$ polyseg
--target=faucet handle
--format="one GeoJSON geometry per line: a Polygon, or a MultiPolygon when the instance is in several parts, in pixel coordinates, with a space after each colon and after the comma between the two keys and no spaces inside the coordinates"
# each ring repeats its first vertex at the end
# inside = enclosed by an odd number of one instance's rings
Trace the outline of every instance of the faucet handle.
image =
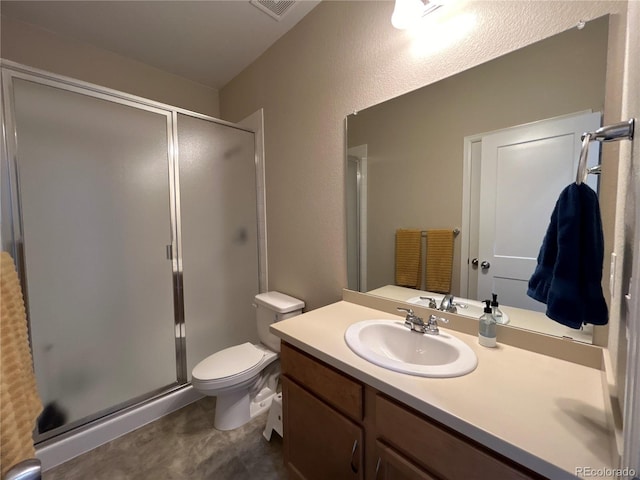
{"type": "Polygon", "coordinates": [[[397,307],[397,310],[406,312],[407,314],[404,323],[410,330],[415,331],[420,333],[424,333],[425,324],[422,318],[416,316],[411,308],[397,307]]]}
{"type": "Polygon", "coordinates": [[[438,317],[435,315],[430,315],[428,321],[425,326],[425,330],[424,333],[435,335],[439,335],[438,320],[448,324],[449,320],[443,317],[438,317]]]}
{"type": "Polygon", "coordinates": [[[399,311],[402,311],[407,313],[407,316],[411,316],[411,317],[415,316],[414,312],[411,308],[397,307],[398,312],[399,311]]]}
{"type": "Polygon", "coordinates": [[[428,300],[429,302],[429,308],[437,309],[438,307],[435,298],[431,297],[423,296],[419,296],[420,300],[428,300]]]}

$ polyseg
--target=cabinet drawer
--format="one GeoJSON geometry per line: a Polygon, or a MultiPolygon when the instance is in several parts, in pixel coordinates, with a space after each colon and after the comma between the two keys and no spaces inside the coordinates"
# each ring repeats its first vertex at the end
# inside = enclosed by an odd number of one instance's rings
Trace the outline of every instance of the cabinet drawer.
{"type": "Polygon", "coordinates": [[[282,373],[295,380],[336,409],[353,419],[360,422],[363,417],[363,386],[358,382],[287,344],[283,343],[281,347],[281,363],[282,373]]]}
{"type": "Polygon", "coordinates": [[[377,458],[377,463],[375,473],[375,480],[437,480],[437,479],[407,459],[392,448],[379,441],[376,442],[377,458]]]}
{"type": "Polygon", "coordinates": [[[423,415],[411,411],[377,394],[375,409],[375,420],[379,437],[438,477],[453,480],[484,480],[489,479],[512,480],[538,479],[543,478],[506,459],[502,460],[480,445],[453,433],[438,425],[423,415]]]}

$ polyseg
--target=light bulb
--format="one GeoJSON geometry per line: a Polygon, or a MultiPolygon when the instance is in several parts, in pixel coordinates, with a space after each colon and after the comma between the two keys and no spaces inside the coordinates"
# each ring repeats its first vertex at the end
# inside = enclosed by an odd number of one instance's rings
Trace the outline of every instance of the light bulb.
{"type": "Polygon", "coordinates": [[[402,30],[410,27],[419,21],[425,9],[424,3],[420,0],[396,0],[394,10],[391,18],[391,22],[394,27],[402,30]]]}

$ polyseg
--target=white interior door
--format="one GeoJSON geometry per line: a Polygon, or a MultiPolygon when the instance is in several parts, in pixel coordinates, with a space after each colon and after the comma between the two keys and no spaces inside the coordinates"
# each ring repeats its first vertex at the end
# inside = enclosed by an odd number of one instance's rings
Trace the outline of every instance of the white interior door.
{"type": "MultiPolygon", "coordinates": [[[[484,136],[482,140],[480,178],[478,258],[477,273],[479,299],[490,298],[492,292],[497,293],[502,304],[540,311],[544,311],[546,306],[526,296],[528,281],[535,268],[537,256],[554,207],[560,192],[569,184],[575,181],[582,133],[597,129],[601,123],[601,113],[585,113],[577,115],[546,120],[527,125],[510,128],[484,136]]],[[[597,165],[599,157],[599,145],[595,142],[590,146],[589,165],[597,165]]],[[[597,192],[597,180],[592,174],[586,182],[597,192]]]]}

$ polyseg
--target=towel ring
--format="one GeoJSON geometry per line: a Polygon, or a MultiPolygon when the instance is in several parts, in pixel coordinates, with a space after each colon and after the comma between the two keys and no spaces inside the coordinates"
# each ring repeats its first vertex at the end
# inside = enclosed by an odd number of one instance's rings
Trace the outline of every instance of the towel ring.
{"type": "Polygon", "coordinates": [[[575,184],[579,185],[585,181],[588,173],[587,164],[588,155],[589,149],[589,145],[591,141],[592,133],[585,133],[582,138],[582,145],[577,171],[576,180],[575,184]]]}

